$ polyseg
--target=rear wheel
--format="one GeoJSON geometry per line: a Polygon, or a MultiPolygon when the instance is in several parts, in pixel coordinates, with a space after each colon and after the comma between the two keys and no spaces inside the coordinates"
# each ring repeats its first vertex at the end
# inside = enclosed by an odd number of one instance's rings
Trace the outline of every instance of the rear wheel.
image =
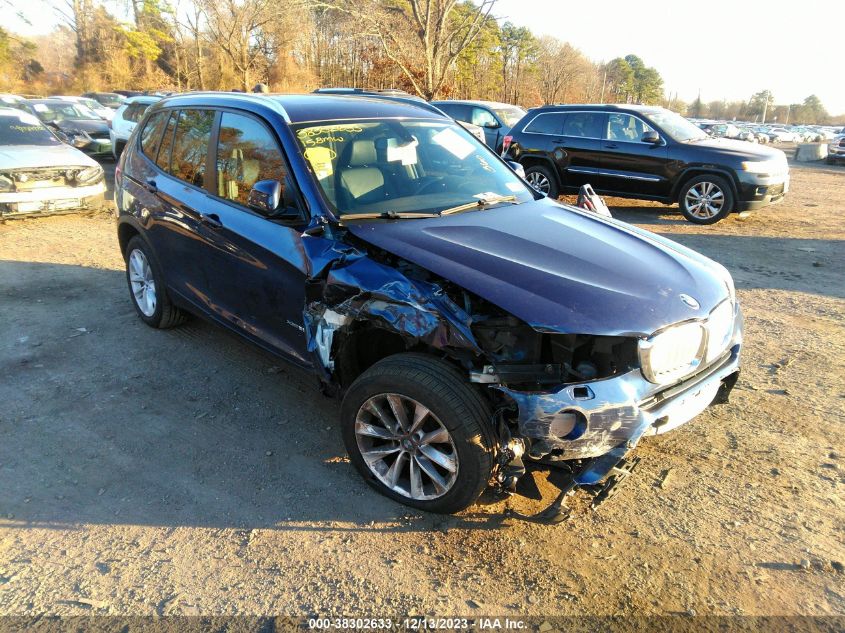
{"type": "Polygon", "coordinates": [[[381,493],[404,504],[436,513],[455,513],[472,504],[485,488],[492,474],[494,445],[489,405],[454,367],[439,359],[422,354],[398,354],[376,363],[354,382],[344,397],[341,416],[343,438],[352,463],[368,483],[381,493]]]}
{"type": "Polygon", "coordinates": [[[559,194],[559,190],[556,179],[554,175],[549,168],[541,165],[535,165],[525,169],[525,180],[536,190],[546,195],[551,198],[556,199],[559,194]]]}
{"type": "Polygon", "coordinates": [[[691,179],[682,188],[679,195],[679,207],[686,219],[697,224],[712,224],[724,219],[734,208],[734,195],[728,182],[720,176],[705,174],[691,179]]]}
{"type": "Polygon", "coordinates": [[[141,319],[152,327],[163,329],[179,325],[186,320],[187,314],[169,300],[162,275],[150,253],[149,247],[140,236],[136,235],[129,240],[125,253],[127,282],[133,304],[141,319]]]}

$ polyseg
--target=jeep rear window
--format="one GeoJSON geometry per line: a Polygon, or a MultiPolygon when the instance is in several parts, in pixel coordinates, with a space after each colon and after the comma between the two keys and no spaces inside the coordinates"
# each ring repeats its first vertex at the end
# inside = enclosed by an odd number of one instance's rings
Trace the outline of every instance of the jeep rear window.
{"type": "Polygon", "coordinates": [[[522,130],[527,133],[532,133],[554,135],[561,135],[563,130],[566,114],[559,112],[554,112],[550,113],[543,113],[539,114],[522,130]]]}

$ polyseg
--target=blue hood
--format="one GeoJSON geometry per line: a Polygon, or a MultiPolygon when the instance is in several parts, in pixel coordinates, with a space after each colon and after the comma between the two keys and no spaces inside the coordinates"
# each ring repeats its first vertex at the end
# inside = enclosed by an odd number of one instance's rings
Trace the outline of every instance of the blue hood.
{"type": "Polygon", "coordinates": [[[539,330],[582,334],[647,336],[666,325],[706,315],[728,295],[726,270],[711,260],[674,242],[614,220],[609,220],[546,200],[428,219],[360,221],[347,224],[349,231],[359,238],[435,273],[496,305],[539,330]],[[694,310],[679,298],[682,293],[693,297],[701,306],[694,310]]]}

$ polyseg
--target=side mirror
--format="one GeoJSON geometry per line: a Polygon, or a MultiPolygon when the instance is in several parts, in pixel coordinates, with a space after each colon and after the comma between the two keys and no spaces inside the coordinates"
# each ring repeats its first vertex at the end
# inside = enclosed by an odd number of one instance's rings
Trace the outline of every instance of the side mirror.
{"type": "Polygon", "coordinates": [[[275,213],[279,206],[282,194],[282,186],[280,182],[276,180],[262,180],[255,183],[250,191],[247,201],[248,206],[264,215],[270,216],[275,213]]]}
{"type": "Polygon", "coordinates": [[[642,143],[653,144],[658,144],[661,140],[659,134],[653,130],[649,130],[644,133],[641,139],[642,143]]]}
{"type": "Polygon", "coordinates": [[[515,161],[506,161],[510,168],[520,177],[524,179],[526,174],[523,166],[519,163],[515,161]]]}
{"type": "Polygon", "coordinates": [[[498,122],[494,121],[488,121],[482,126],[489,129],[497,129],[501,127],[501,126],[498,122]]]}

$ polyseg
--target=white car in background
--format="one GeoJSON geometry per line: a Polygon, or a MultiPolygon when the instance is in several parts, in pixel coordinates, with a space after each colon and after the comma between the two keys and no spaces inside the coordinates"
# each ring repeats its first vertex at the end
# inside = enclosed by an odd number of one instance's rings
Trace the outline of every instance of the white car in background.
{"type": "Polygon", "coordinates": [[[83,105],[100,117],[105,120],[111,121],[115,113],[114,109],[106,107],[95,100],[90,98],[77,96],[72,96],[54,95],[47,98],[65,101],[69,101],[83,105]]]}
{"type": "Polygon", "coordinates": [[[34,214],[47,214],[82,209],[93,209],[102,206],[105,189],[104,171],[97,162],[77,149],[63,142],[35,116],[17,109],[0,107],[0,217],[34,214]]]}
{"type": "Polygon", "coordinates": [[[115,112],[114,117],[111,121],[109,134],[112,142],[112,152],[116,160],[119,158],[134,128],[143,117],[147,109],[163,97],[152,95],[129,97],[115,112]]]}

